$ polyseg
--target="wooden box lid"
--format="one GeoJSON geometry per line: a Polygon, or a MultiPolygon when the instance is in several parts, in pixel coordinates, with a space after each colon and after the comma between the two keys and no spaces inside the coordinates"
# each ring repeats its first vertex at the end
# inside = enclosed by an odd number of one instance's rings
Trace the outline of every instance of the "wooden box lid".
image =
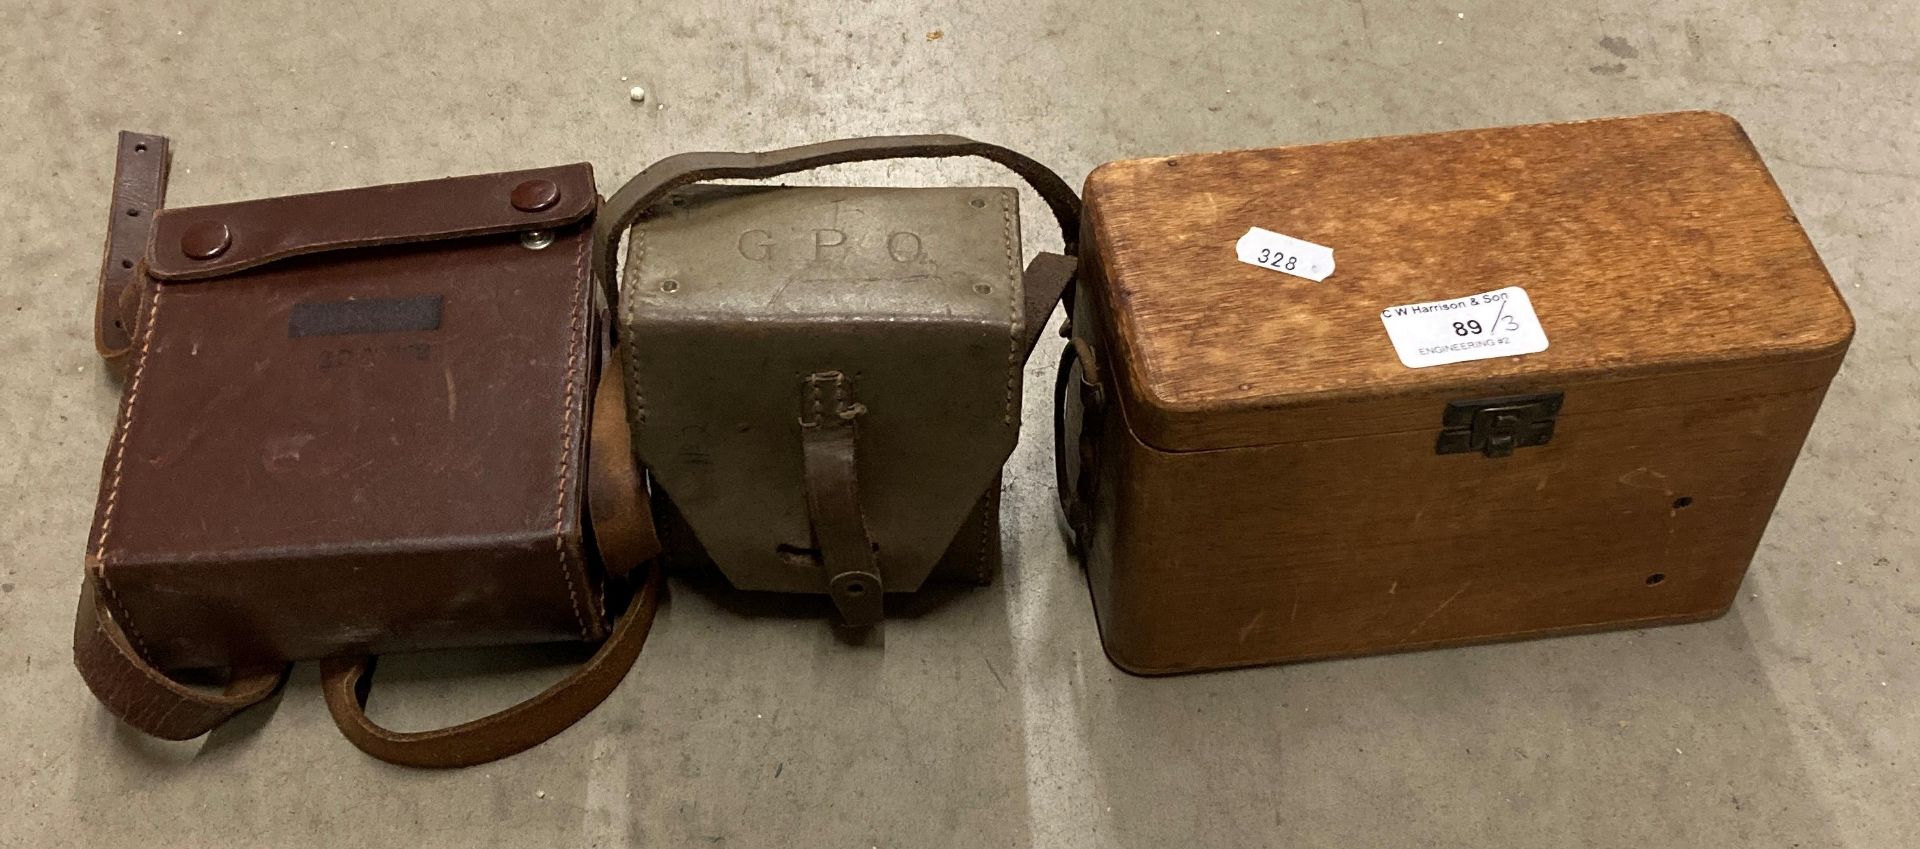
{"type": "Polygon", "coordinates": [[[1810,242],[1739,124],[1718,112],[1689,112],[1110,162],[1087,178],[1085,235],[1116,365],[1110,365],[1137,436],[1164,450],[1195,450],[1437,428],[1445,400],[1558,389],[1569,390],[1562,417],[1630,406],[1664,405],[1817,387],[1830,379],[1852,334],[1852,319],[1810,242]],[[1551,346],[1538,353],[1414,369],[1398,360],[1380,316],[1389,307],[1468,296],[1512,286],[1525,288],[1551,346]],[[1321,283],[1239,262],[1234,245],[1253,226],[1333,248],[1337,270],[1321,283]]]}

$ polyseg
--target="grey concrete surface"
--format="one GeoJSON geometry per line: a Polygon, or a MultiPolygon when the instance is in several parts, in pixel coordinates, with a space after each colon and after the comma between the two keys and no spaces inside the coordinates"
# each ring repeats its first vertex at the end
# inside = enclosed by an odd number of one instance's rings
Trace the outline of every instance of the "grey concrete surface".
{"type": "MultiPolygon", "coordinates": [[[[1514,2],[870,2],[126,2],[14,0],[0,7],[0,172],[8,189],[0,262],[0,846],[801,846],[848,847],[1661,846],[1894,847],[1920,845],[1920,695],[1915,500],[1920,499],[1914,269],[1920,208],[1920,10],[1908,2],[1749,0],[1514,2]],[[177,141],[172,202],[187,204],[577,160],[595,162],[604,189],[672,151],[772,147],[848,134],[950,130],[1018,146],[1079,180],[1098,162],[1123,157],[1679,109],[1719,108],[1742,118],[1855,309],[1860,331],[1731,616],[1701,625],[1160,680],[1121,674],[1101,655],[1085,590],[1055,531],[1046,437],[1052,340],[1029,368],[1025,436],[1006,478],[1006,579],[887,625],[884,649],[845,647],[804,610],[748,616],[719,591],[679,583],[634,674],[602,709],[553,742],[508,761],[455,773],[408,772],[366,759],[333,731],[307,664],[277,702],[197,742],[158,744],[121,728],[94,703],[69,665],[70,612],[116,392],[94,357],[87,329],[117,128],[167,133],[177,141]]],[[[558,676],[552,652],[400,659],[386,666],[373,712],[401,728],[476,716],[558,676]]],[[[846,168],[821,180],[877,183],[1008,182],[991,168],[949,165],[846,168]]],[[[1028,245],[1058,244],[1039,216],[1028,215],[1028,245]]]]}

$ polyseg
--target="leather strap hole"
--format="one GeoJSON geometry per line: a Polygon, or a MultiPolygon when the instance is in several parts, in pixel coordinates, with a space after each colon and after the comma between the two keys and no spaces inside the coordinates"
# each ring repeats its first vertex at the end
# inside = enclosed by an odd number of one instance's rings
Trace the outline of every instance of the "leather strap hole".
{"type": "Polygon", "coordinates": [[[125,213],[130,217],[137,217],[140,213],[138,209],[130,208],[125,213]]]}
{"type": "Polygon", "coordinates": [[[136,153],[142,153],[146,152],[148,148],[145,143],[136,143],[133,148],[136,153]]]}
{"type": "Polygon", "coordinates": [[[120,262],[122,269],[129,269],[133,268],[134,264],[132,260],[124,259],[120,262]]]}
{"type": "Polygon", "coordinates": [[[1662,573],[1653,573],[1646,578],[1645,583],[1649,586],[1655,586],[1663,582],[1667,577],[1662,573]]]}
{"type": "Polygon", "coordinates": [[[1675,510],[1683,509],[1693,504],[1694,500],[1691,496],[1682,496],[1674,501],[1672,505],[1675,510]]]}

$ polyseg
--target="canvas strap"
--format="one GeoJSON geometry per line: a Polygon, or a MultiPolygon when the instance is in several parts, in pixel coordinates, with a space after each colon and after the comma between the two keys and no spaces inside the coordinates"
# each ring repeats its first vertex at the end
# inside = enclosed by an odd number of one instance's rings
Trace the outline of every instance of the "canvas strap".
{"type": "MultiPolygon", "coordinates": [[[[463,724],[426,732],[393,732],[374,723],[363,712],[374,660],[368,657],[330,659],[322,663],[323,691],[330,711],[345,737],[365,752],[392,763],[421,767],[458,767],[488,762],[522,751],[563,731],[609,696],[638,657],[653,620],[662,583],[658,547],[631,452],[618,369],[604,369],[596,394],[590,446],[589,505],[595,541],[610,581],[618,581],[642,560],[649,563],[645,581],[608,637],[581,667],[538,695],[503,711],[463,724]]],[[[218,693],[181,684],[148,662],[118,622],[89,567],[83,582],[75,632],[74,659],[84,681],[105,707],[132,726],[162,739],[183,740],[203,735],[238,712],[271,696],[286,680],[288,668],[241,671],[218,693]]]]}

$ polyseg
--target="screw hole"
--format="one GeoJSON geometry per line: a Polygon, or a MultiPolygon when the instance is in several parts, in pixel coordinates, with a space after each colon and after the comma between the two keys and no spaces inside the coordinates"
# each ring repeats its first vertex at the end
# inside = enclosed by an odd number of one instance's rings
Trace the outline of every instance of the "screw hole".
{"type": "Polygon", "coordinates": [[[1663,582],[1667,577],[1662,573],[1653,573],[1646,578],[1645,583],[1649,586],[1654,586],[1663,582]]]}
{"type": "Polygon", "coordinates": [[[672,293],[677,291],[680,284],[674,280],[666,280],[661,282],[659,287],[662,292],[672,293]]]}
{"type": "Polygon", "coordinates": [[[1672,505],[1676,510],[1685,508],[1693,504],[1694,500],[1691,496],[1683,496],[1676,499],[1672,505]]]}
{"type": "Polygon", "coordinates": [[[147,151],[147,145],[144,143],[137,143],[133,148],[135,152],[143,153],[147,151]]]}
{"type": "Polygon", "coordinates": [[[121,262],[121,267],[124,269],[129,269],[133,268],[134,264],[132,260],[122,259],[121,262]]]}
{"type": "Polygon", "coordinates": [[[139,214],[139,210],[130,208],[131,209],[126,210],[126,214],[130,217],[137,217],[139,214]]]}

